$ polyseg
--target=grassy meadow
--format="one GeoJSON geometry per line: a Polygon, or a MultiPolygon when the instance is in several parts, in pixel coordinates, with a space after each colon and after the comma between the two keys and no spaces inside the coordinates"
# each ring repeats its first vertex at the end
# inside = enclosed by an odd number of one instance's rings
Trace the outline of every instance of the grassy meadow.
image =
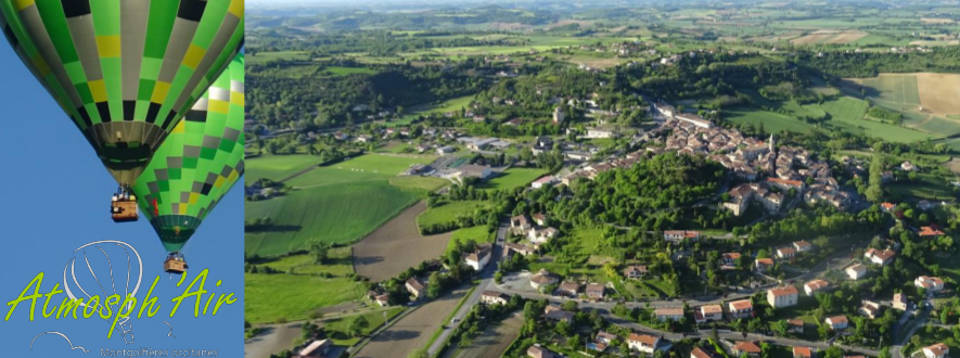
{"type": "Polygon", "coordinates": [[[271,218],[273,226],[269,229],[245,234],[247,255],[276,256],[289,252],[308,248],[313,241],[324,241],[334,243],[348,243],[358,240],[424,196],[428,189],[440,185],[432,178],[406,178],[396,177],[397,173],[416,163],[428,163],[434,159],[429,156],[395,156],[370,154],[327,166],[314,169],[291,180],[287,183],[295,188],[284,196],[262,201],[252,201],[246,203],[246,219],[271,218]],[[398,185],[391,185],[392,180],[398,180],[398,185]]]}

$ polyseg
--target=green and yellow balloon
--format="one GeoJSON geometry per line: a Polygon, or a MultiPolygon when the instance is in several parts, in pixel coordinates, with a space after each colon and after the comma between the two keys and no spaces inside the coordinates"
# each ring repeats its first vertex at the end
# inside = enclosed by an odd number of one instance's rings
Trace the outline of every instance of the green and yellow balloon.
{"type": "MultiPolygon", "coordinates": [[[[157,233],[165,249],[182,262],[180,251],[207,215],[243,174],[244,164],[244,58],[242,52],[234,58],[228,68],[186,114],[184,120],[179,123],[156,152],[146,169],[133,186],[140,207],[157,233]]],[[[166,269],[171,272],[183,272],[179,270],[166,269]]]]}
{"type": "Polygon", "coordinates": [[[0,0],[0,26],[8,41],[28,67],[82,132],[108,170],[122,187],[131,187],[157,149],[196,101],[227,66],[243,44],[244,0],[0,0]]]}

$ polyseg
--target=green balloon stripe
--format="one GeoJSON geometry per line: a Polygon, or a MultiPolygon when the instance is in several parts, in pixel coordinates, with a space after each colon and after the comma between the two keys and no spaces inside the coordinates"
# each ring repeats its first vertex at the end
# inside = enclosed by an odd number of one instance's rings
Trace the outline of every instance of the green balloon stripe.
{"type": "Polygon", "coordinates": [[[200,223],[216,204],[239,179],[243,169],[243,133],[244,115],[242,78],[245,58],[239,53],[225,70],[185,115],[184,120],[175,128],[156,152],[149,165],[133,186],[141,210],[152,225],[168,251],[177,251],[184,245],[200,223]]]}
{"type": "Polygon", "coordinates": [[[132,185],[159,146],[185,113],[227,66],[242,45],[243,27],[243,0],[130,0],[126,1],[60,0],[0,0],[0,26],[8,40],[26,65],[81,130],[107,168],[122,185],[132,185]]]}

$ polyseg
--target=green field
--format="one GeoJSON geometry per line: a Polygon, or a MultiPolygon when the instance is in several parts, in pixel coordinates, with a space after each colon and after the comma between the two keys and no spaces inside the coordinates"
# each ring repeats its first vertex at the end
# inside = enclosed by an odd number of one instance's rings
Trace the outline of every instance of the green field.
{"type": "Polygon", "coordinates": [[[304,61],[309,60],[309,51],[259,51],[254,53],[248,53],[246,57],[247,64],[252,65],[259,64],[263,64],[267,62],[280,59],[287,60],[297,60],[304,61]]]}
{"type": "Polygon", "coordinates": [[[323,72],[328,72],[334,75],[343,76],[353,74],[374,74],[377,72],[371,68],[363,67],[346,67],[334,66],[330,66],[322,69],[323,72]]]}
{"type": "Polygon", "coordinates": [[[403,312],[404,307],[386,307],[376,311],[323,321],[322,327],[333,340],[334,344],[346,346],[351,346],[357,343],[360,339],[360,337],[351,337],[350,330],[350,324],[359,317],[363,317],[369,324],[360,332],[362,337],[371,333],[388,320],[403,312]]]}
{"type": "Polygon", "coordinates": [[[491,243],[495,240],[496,235],[488,232],[486,226],[475,226],[473,227],[457,229],[451,235],[451,239],[448,243],[448,246],[445,252],[449,253],[454,247],[456,241],[464,245],[466,242],[483,243],[491,243]]]}
{"type": "Polygon", "coordinates": [[[738,109],[734,110],[725,111],[727,120],[736,123],[751,124],[758,127],[762,125],[766,132],[773,133],[784,131],[803,133],[809,133],[813,126],[808,123],[798,119],[778,113],[760,110],[738,109]]]}
{"type": "Polygon", "coordinates": [[[459,217],[473,215],[478,209],[487,208],[491,205],[487,202],[481,201],[452,201],[443,205],[429,208],[417,217],[417,221],[418,227],[424,227],[441,224],[455,223],[459,217]]]}
{"type": "Polygon", "coordinates": [[[262,201],[251,201],[246,203],[246,219],[271,218],[273,226],[267,230],[248,232],[245,236],[246,254],[270,257],[308,248],[311,242],[322,241],[337,243],[348,243],[358,240],[424,196],[427,188],[438,186],[436,178],[411,177],[402,179],[394,175],[415,163],[425,163],[431,161],[431,157],[393,156],[370,154],[332,165],[314,169],[289,181],[295,189],[280,197],[262,201]],[[401,185],[390,185],[395,180],[401,185]]]}
{"type": "Polygon", "coordinates": [[[468,95],[466,96],[458,97],[437,103],[429,104],[424,104],[413,107],[406,111],[404,115],[397,121],[392,124],[407,124],[418,116],[430,114],[440,114],[450,112],[458,112],[463,108],[467,108],[474,97],[473,95],[468,95]]]}
{"type": "Polygon", "coordinates": [[[526,185],[547,173],[546,170],[535,168],[510,168],[500,175],[491,179],[484,183],[483,187],[497,190],[506,189],[512,189],[526,185]]]}
{"type": "Polygon", "coordinates": [[[902,111],[915,110],[920,104],[920,99],[918,87],[918,82],[916,76],[911,74],[882,74],[881,76],[856,80],[857,83],[876,91],[866,91],[867,98],[880,105],[888,108],[902,111]]]}
{"type": "Polygon", "coordinates": [[[248,179],[255,180],[261,178],[268,178],[274,180],[279,180],[315,165],[319,164],[320,158],[316,156],[296,154],[298,155],[269,155],[245,160],[245,174],[248,179]]]}
{"type": "Polygon", "coordinates": [[[907,143],[918,141],[933,137],[932,135],[908,128],[890,124],[864,119],[866,110],[869,105],[866,101],[850,97],[842,97],[835,100],[824,102],[821,106],[831,117],[830,124],[842,128],[850,132],[880,138],[889,141],[907,143]]]}
{"type": "Polygon", "coordinates": [[[378,154],[368,154],[343,162],[330,165],[330,167],[341,170],[382,175],[394,176],[401,173],[414,164],[428,164],[437,158],[433,155],[400,155],[378,154]]]}
{"type": "Polygon", "coordinates": [[[341,277],[327,279],[309,275],[272,274],[246,273],[245,278],[245,319],[252,323],[265,323],[308,319],[316,309],[358,299],[365,295],[366,289],[364,284],[349,278],[341,277]]]}
{"type": "Polygon", "coordinates": [[[328,260],[322,265],[316,264],[315,257],[310,254],[301,254],[286,256],[258,265],[266,266],[279,271],[294,274],[327,274],[337,276],[346,276],[353,273],[351,257],[351,251],[349,247],[340,247],[331,249],[328,253],[328,260]]]}
{"type": "Polygon", "coordinates": [[[943,136],[930,134],[906,127],[865,119],[865,113],[870,104],[866,101],[847,96],[845,96],[819,104],[800,105],[792,101],[781,104],[781,108],[794,115],[789,115],[761,110],[752,110],[744,108],[727,111],[726,119],[736,123],[748,123],[759,127],[762,123],[764,131],[773,133],[781,131],[787,131],[801,133],[808,133],[815,125],[797,118],[803,116],[814,118],[829,116],[829,120],[824,125],[827,129],[834,127],[856,134],[880,138],[889,141],[907,143],[943,136]]]}
{"type": "Polygon", "coordinates": [[[953,200],[955,197],[952,191],[951,184],[943,181],[944,180],[932,174],[919,174],[916,182],[910,183],[897,183],[884,186],[886,190],[897,199],[904,200],[916,198],[934,200],[953,200]]]}

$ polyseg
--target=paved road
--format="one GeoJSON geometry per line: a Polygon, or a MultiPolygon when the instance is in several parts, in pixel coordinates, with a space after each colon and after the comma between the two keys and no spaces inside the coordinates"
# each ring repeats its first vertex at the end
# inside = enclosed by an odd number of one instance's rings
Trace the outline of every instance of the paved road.
{"type": "Polygon", "coordinates": [[[453,316],[450,324],[445,324],[441,333],[438,337],[427,349],[429,356],[435,356],[450,337],[454,330],[460,325],[464,318],[473,308],[478,303],[483,292],[489,289],[493,280],[493,275],[496,270],[498,260],[503,256],[502,251],[503,246],[507,233],[508,223],[502,222],[497,232],[497,238],[492,248],[490,261],[479,274],[480,282],[475,289],[453,316]]]}

